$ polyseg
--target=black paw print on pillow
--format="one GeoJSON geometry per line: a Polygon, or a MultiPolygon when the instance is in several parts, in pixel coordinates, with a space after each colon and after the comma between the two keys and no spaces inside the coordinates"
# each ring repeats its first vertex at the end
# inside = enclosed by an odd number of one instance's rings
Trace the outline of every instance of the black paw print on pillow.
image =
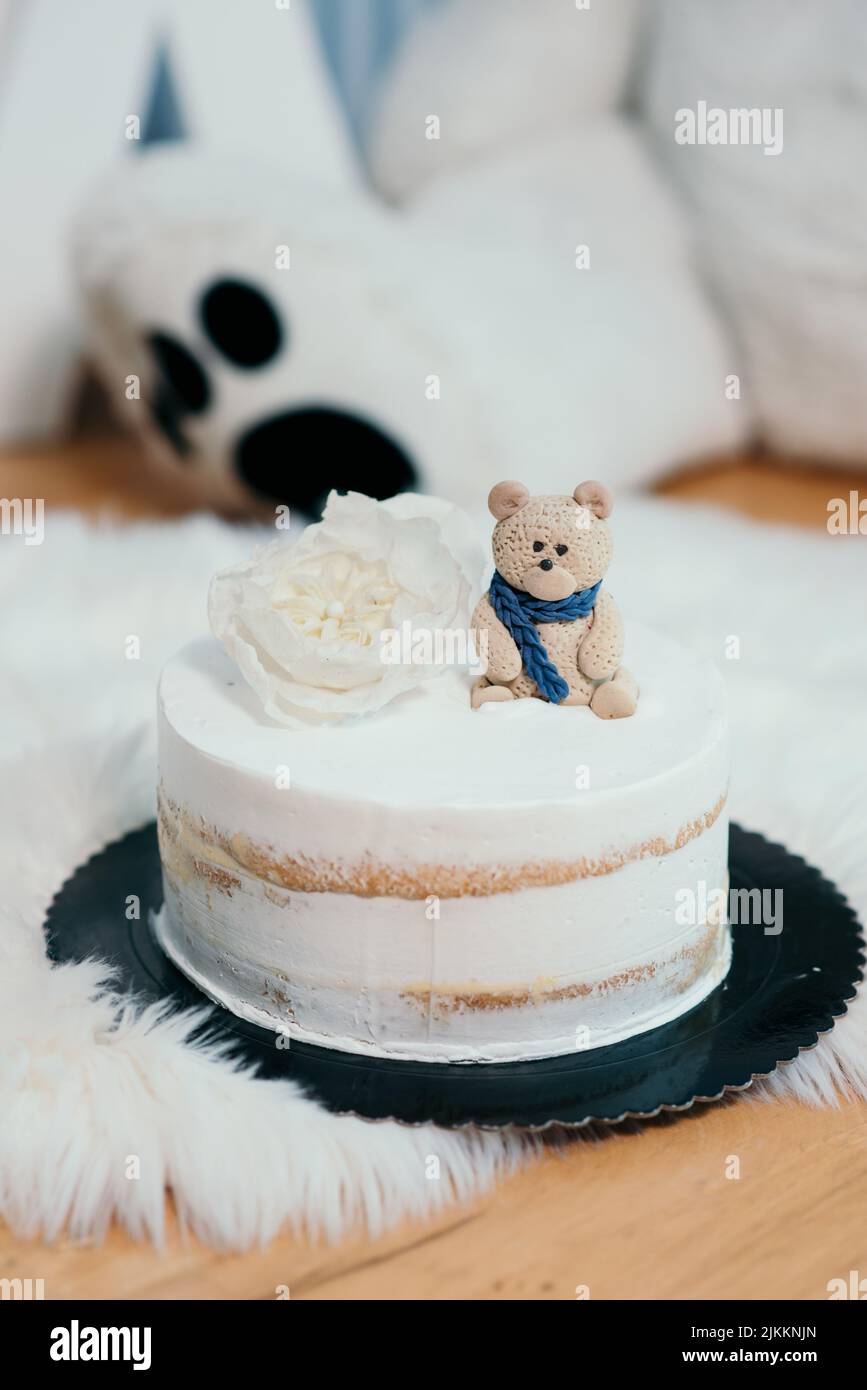
{"type": "MultiPolygon", "coordinates": [[[[417,486],[416,471],[403,449],[375,424],[349,412],[313,403],[275,413],[247,427],[230,449],[233,465],[243,484],[260,500],[289,504],[316,515],[330,489],[359,491],[380,499],[417,486]]],[[[198,302],[198,316],[204,336],[215,352],[235,369],[251,372],[263,368],[288,349],[288,333],[275,307],[261,290],[242,280],[219,279],[203,290],[198,302]]],[[[216,394],[205,365],[177,337],[155,328],[145,336],[159,374],[150,404],[154,423],[181,460],[189,460],[193,448],[184,428],[187,418],[204,416],[216,394]]]]}

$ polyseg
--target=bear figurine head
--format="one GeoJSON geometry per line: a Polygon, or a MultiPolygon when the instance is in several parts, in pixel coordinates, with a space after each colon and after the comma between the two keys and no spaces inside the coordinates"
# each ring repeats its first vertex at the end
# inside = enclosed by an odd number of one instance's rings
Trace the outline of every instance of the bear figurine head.
{"type": "Polygon", "coordinates": [[[557,601],[594,585],[604,576],[613,555],[613,540],[605,519],[611,514],[613,503],[609,489],[596,481],[586,481],[576,487],[572,496],[531,496],[525,485],[507,480],[496,485],[489,494],[488,506],[497,523],[493,533],[493,556],[497,570],[512,587],[543,601],[557,601]]]}

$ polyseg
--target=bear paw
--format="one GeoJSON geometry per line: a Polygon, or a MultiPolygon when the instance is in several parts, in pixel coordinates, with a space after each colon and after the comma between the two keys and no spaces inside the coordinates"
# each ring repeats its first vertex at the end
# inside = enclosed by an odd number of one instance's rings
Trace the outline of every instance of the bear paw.
{"type": "Polygon", "coordinates": [[[634,679],[628,671],[621,667],[610,680],[597,687],[590,702],[590,707],[597,716],[604,719],[611,719],[629,717],[634,713],[637,706],[638,688],[634,679]]]}
{"type": "Polygon", "coordinates": [[[471,694],[471,705],[474,709],[479,708],[481,704],[488,702],[500,702],[513,700],[517,697],[508,686],[491,684],[483,676],[473,687],[471,694]]]}

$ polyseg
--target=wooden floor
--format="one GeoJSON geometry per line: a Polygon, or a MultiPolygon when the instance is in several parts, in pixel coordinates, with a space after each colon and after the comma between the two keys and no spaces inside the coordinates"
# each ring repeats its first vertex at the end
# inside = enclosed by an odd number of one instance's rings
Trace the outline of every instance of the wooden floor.
{"type": "Polygon", "coordinates": [[[673,1119],[649,1122],[642,1133],[612,1131],[600,1142],[566,1142],[469,1209],[457,1209],[430,1226],[403,1228],[373,1243],[357,1238],[334,1248],[314,1248],[288,1237],[273,1242],[265,1251],[224,1257],[174,1239],[163,1257],[115,1232],[98,1250],[23,1244],[0,1233],[0,1269],[4,1277],[44,1278],[46,1297],[274,1299],[279,1285],[287,1285],[292,1298],[418,1300],[491,1299],[574,1299],[579,1286],[587,1286],[592,1299],[682,1298],[819,1299],[827,1297],[827,1282],[854,1269],[867,1273],[867,1113],[860,1105],[829,1112],[754,1103],[743,1097],[673,1119]],[[740,1178],[728,1178],[733,1156],[739,1161],[740,1178]]]}
{"type": "MultiPolygon", "coordinates": [[[[352,1299],[574,1299],[583,1288],[595,1299],[665,1298],[826,1299],[828,1281],[856,1270],[867,1276],[867,1105],[815,1110],[790,1104],[762,1104],[743,1096],[720,1105],[698,1107],[687,1115],[611,1131],[598,1140],[579,1139],[547,1145],[539,1160],[469,1208],[455,1208],[432,1225],[404,1227],[373,1243],[360,1236],[333,1247],[313,1247],[289,1236],[244,1256],[218,1256],[173,1232],[166,1254],[159,1255],[115,1231],[99,1249],[21,1242],[0,1228],[0,1277],[44,1278],[46,1297],[273,1299],[279,1286],[288,1286],[293,1298],[352,1299]]],[[[43,496],[47,506],[69,506],[126,517],[175,514],[184,507],[154,500],[143,462],[133,445],[104,439],[0,456],[0,496],[43,496]]],[[[755,457],[717,463],[666,483],[659,491],[678,498],[732,507],[759,518],[815,528],[826,526],[828,499],[858,489],[867,494],[867,474],[789,466],[755,457]]]]}

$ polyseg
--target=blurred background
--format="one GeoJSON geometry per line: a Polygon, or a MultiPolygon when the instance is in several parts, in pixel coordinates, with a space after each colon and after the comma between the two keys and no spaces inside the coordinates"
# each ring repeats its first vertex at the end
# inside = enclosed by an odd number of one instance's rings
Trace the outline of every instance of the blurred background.
{"type": "Polygon", "coordinates": [[[199,509],[266,518],[279,503],[315,517],[330,486],[385,494],[416,486],[470,505],[501,475],[527,476],[532,487],[570,490],[578,476],[730,504],[758,515],[826,525],[829,498],[857,487],[867,453],[864,318],[867,254],[858,170],[867,126],[867,18],[851,0],[815,6],[803,0],[735,0],[724,8],[704,0],[281,0],[264,5],[96,1],[75,17],[57,0],[0,0],[0,171],[8,205],[0,236],[0,491],[92,511],[159,516],[199,509]]]}

